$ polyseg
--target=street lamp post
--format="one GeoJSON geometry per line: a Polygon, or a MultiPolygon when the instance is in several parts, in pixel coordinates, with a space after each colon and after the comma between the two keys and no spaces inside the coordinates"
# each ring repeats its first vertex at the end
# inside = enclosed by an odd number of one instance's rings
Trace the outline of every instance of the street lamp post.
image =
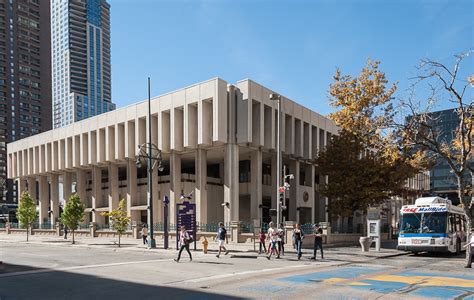
{"type": "Polygon", "coordinates": [[[277,224],[277,228],[279,228],[280,224],[281,213],[280,192],[280,187],[282,187],[281,176],[281,143],[280,139],[281,131],[281,95],[274,93],[269,95],[269,99],[273,101],[277,101],[277,138],[277,147],[276,145],[277,151],[277,186],[276,190],[277,202],[277,219],[276,217],[277,224]]]}
{"type": "Polygon", "coordinates": [[[153,171],[158,163],[158,171],[163,171],[162,162],[162,157],[161,152],[156,145],[152,144],[151,137],[151,107],[150,84],[150,78],[148,78],[148,142],[143,144],[139,146],[139,153],[136,157],[136,161],[137,167],[141,168],[141,159],[147,159],[147,169],[148,173],[147,182],[147,208],[148,212],[147,221],[149,228],[149,248],[156,248],[156,242],[154,238],[153,221],[153,210],[152,187],[152,181],[153,171]]]}

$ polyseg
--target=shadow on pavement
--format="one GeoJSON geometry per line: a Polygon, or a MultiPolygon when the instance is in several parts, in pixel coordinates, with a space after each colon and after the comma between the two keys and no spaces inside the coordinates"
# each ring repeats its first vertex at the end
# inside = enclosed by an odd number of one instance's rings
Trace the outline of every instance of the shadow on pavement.
{"type": "MultiPolygon", "coordinates": [[[[0,299],[4,300],[31,299],[65,299],[69,300],[76,299],[245,299],[243,298],[217,294],[213,293],[166,286],[154,286],[145,284],[126,281],[126,273],[123,281],[119,280],[103,278],[89,275],[46,269],[42,269],[26,266],[6,264],[0,264],[0,266],[4,271],[0,273],[0,299]],[[27,273],[15,273],[25,271],[27,273]]],[[[154,281],[152,277],[149,281],[154,281]]]]}

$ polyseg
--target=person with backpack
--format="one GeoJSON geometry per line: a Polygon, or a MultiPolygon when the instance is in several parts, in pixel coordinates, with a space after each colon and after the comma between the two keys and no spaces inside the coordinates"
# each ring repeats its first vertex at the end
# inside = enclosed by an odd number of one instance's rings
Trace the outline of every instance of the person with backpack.
{"type": "Polygon", "coordinates": [[[181,228],[179,236],[179,240],[180,248],[178,255],[178,257],[174,259],[174,261],[179,262],[181,257],[182,252],[185,248],[189,255],[190,261],[192,261],[192,257],[191,253],[189,249],[189,245],[193,240],[192,238],[186,230],[185,226],[183,225],[181,228]]]}
{"type": "Polygon", "coordinates": [[[300,260],[302,255],[302,242],[304,238],[304,234],[301,228],[300,224],[296,223],[295,226],[293,233],[293,237],[294,247],[296,249],[297,255],[298,260],[300,260]]]}
{"type": "Polygon", "coordinates": [[[222,250],[224,250],[226,255],[230,252],[226,249],[225,244],[226,240],[228,243],[227,233],[223,223],[221,221],[219,224],[219,229],[218,229],[216,237],[218,241],[218,245],[219,249],[218,253],[215,257],[219,258],[222,250]]]}

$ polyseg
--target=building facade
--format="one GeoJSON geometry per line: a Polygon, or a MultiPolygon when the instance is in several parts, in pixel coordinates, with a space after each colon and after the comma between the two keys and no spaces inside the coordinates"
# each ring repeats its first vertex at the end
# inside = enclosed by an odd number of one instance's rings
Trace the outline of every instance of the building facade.
{"type": "Polygon", "coordinates": [[[51,0],[51,7],[52,88],[53,98],[53,128],[58,128],[89,117],[113,110],[115,106],[111,101],[110,24],[110,5],[104,0],[51,0]]]}
{"type": "MultiPolygon", "coordinates": [[[[194,192],[193,199],[197,207],[197,221],[204,224],[220,221],[270,221],[270,209],[276,208],[276,174],[277,102],[269,100],[270,90],[250,80],[243,80],[234,85],[217,78],[154,98],[151,102],[151,123],[152,141],[162,152],[164,169],[161,173],[155,168],[152,184],[155,222],[163,221],[163,196],[169,195],[171,223],[175,218],[175,204],[180,202],[180,194],[194,192]]],[[[147,176],[146,165],[138,169],[136,162],[139,146],[148,140],[147,102],[142,102],[43,133],[8,145],[9,177],[18,181],[19,189],[39,197],[40,223],[55,222],[59,215],[59,207],[76,191],[87,207],[85,222],[108,223],[100,213],[116,208],[120,199],[126,199],[128,212],[134,222],[147,222],[147,176]],[[63,199],[59,199],[59,180],[64,182],[62,189],[63,199]]],[[[289,173],[294,175],[286,201],[285,219],[304,223],[327,221],[327,199],[319,196],[318,187],[326,178],[319,175],[313,159],[337,130],[334,122],[282,96],[282,141],[283,161],[289,173]]]]}
{"type": "MultiPolygon", "coordinates": [[[[459,203],[457,192],[457,181],[455,176],[451,172],[450,166],[444,160],[440,160],[430,169],[430,187],[432,192],[439,195],[450,199],[454,205],[459,203]]],[[[459,125],[460,119],[455,109],[444,110],[430,113],[429,118],[434,126],[434,130],[440,134],[439,139],[441,141],[451,144],[455,136],[456,129],[459,125]]],[[[472,176],[467,172],[464,180],[469,184],[472,183],[472,176]]]]}
{"type": "MultiPolygon", "coordinates": [[[[28,0],[0,0],[0,179],[7,179],[7,155],[6,144],[47,130],[51,130],[51,70],[50,31],[50,14],[49,1],[28,0]]],[[[17,188],[12,181],[7,180],[6,184],[0,187],[0,202],[13,203],[17,200],[17,188]]]]}

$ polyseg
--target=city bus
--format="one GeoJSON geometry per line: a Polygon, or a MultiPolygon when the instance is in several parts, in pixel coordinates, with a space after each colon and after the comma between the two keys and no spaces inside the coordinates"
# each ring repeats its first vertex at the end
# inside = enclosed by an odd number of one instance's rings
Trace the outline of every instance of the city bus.
{"type": "Polygon", "coordinates": [[[414,205],[404,205],[401,209],[401,214],[400,229],[397,249],[414,253],[423,252],[448,252],[460,254],[466,242],[466,216],[464,210],[458,206],[453,206],[450,200],[437,197],[423,197],[416,200],[414,205]]]}

